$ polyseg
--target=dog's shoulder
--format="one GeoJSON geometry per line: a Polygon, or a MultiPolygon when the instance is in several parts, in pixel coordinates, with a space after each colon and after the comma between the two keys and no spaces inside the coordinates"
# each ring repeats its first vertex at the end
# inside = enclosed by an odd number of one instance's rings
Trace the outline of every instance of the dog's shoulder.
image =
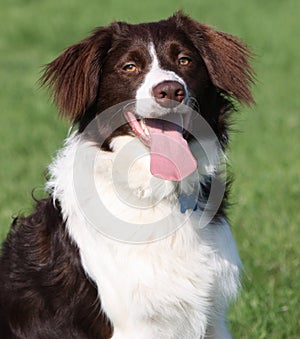
{"type": "Polygon", "coordinates": [[[50,197],[37,202],[34,212],[26,217],[19,217],[14,220],[7,238],[3,245],[0,261],[0,332],[1,338],[10,338],[15,336],[22,338],[52,338],[56,337],[71,338],[94,338],[108,337],[111,332],[111,328],[104,314],[99,313],[100,303],[97,297],[97,289],[86,277],[81,265],[77,247],[70,240],[65,230],[65,225],[62,219],[59,205],[50,197]],[[14,333],[10,332],[6,323],[7,318],[10,322],[10,328],[14,329],[14,333]]]}

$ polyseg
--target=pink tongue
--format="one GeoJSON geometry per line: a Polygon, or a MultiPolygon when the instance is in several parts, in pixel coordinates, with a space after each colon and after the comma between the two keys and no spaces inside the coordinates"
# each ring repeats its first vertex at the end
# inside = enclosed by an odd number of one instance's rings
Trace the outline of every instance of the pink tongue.
{"type": "Polygon", "coordinates": [[[147,119],[146,124],[151,137],[150,148],[151,161],[150,166],[151,173],[155,176],[166,180],[175,181],[180,181],[192,173],[197,169],[197,163],[190,150],[186,141],[183,137],[181,131],[181,127],[168,121],[153,119],[147,119]]]}

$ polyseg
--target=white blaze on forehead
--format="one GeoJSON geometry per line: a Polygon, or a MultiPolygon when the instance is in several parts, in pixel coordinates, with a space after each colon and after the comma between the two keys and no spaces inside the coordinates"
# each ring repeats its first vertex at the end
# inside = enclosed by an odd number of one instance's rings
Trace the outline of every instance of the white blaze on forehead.
{"type": "Polygon", "coordinates": [[[155,48],[152,42],[149,46],[149,52],[152,59],[152,63],[149,71],[146,75],[143,83],[138,89],[136,93],[136,100],[153,98],[152,90],[155,86],[164,81],[176,81],[183,85],[186,93],[188,93],[188,90],[186,84],[183,79],[174,72],[173,71],[165,70],[160,67],[159,60],[157,56],[155,48]]]}

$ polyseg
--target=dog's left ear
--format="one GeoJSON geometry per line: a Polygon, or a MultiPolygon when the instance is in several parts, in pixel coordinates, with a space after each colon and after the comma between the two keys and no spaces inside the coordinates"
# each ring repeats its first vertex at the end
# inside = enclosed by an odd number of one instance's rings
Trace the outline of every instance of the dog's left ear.
{"type": "Polygon", "coordinates": [[[189,35],[205,63],[212,83],[223,93],[228,96],[234,97],[237,101],[249,105],[255,102],[251,93],[251,86],[253,83],[254,73],[251,67],[250,62],[252,55],[248,47],[238,38],[229,34],[217,31],[207,25],[199,23],[188,17],[178,13],[177,20],[184,29],[188,31],[189,35]]]}
{"type": "Polygon", "coordinates": [[[211,79],[214,85],[228,95],[233,96],[239,101],[248,105],[254,102],[250,89],[253,82],[254,73],[250,65],[251,53],[245,44],[240,40],[232,35],[214,30],[207,26],[203,26],[202,29],[206,37],[206,41],[200,48],[200,52],[208,70],[211,79]]]}
{"type": "Polygon", "coordinates": [[[101,70],[104,61],[111,44],[111,30],[109,26],[97,29],[87,38],[69,47],[57,58],[46,66],[44,73],[41,79],[41,85],[47,85],[52,89],[54,101],[58,107],[60,114],[69,118],[75,120],[86,112],[95,102],[97,98],[99,89],[101,70]]]}

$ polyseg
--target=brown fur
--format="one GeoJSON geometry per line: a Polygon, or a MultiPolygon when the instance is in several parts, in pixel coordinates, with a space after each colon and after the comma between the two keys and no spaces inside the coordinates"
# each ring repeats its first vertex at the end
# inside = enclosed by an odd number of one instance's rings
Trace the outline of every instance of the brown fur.
{"type": "MultiPolygon", "coordinates": [[[[123,101],[135,98],[136,90],[149,69],[151,60],[148,48],[150,40],[154,43],[162,68],[175,71],[187,84],[197,104],[199,111],[212,127],[224,147],[227,142],[228,113],[233,109],[233,99],[249,105],[253,102],[250,90],[253,72],[248,62],[251,55],[246,46],[236,37],[217,31],[206,25],[198,23],[190,18],[178,13],[171,18],[155,23],[135,25],[118,22],[106,27],[96,29],[89,37],[66,49],[62,55],[46,66],[42,81],[42,85],[48,85],[53,91],[55,101],[61,114],[79,124],[79,132],[82,132],[90,121],[104,110],[123,101]],[[186,53],[191,54],[194,61],[189,67],[181,68],[174,60],[182,50],[186,53]],[[140,66],[138,73],[123,73],[123,64],[132,60],[140,66]]],[[[31,339],[80,338],[109,338],[112,334],[112,326],[101,310],[101,301],[94,285],[85,275],[77,248],[68,236],[58,201],[53,205],[53,199],[50,195],[47,199],[39,201],[32,215],[16,219],[3,246],[0,262],[0,337],[4,339],[18,338],[31,339]]],[[[206,203],[209,194],[211,177],[203,183],[200,205],[206,203]]],[[[111,133],[110,140],[115,136],[131,133],[127,125],[111,133]]],[[[216,217],[225,216],[225,205],[223,202],[216,217]]],[[[102,146],[106,151],[111,150],[107,141],[102,146]]],[[[99,126],[99,133],[108,126],[99,126]]]]}
{"type": "MultiPolygon", "coordinates": [[[[217,31],[206,25],[197,22],[177,12],[173,17],[155,24],[141,24],[137,26],[124,23],[114,23],[107,27],[96,29],[89,37],[70,47],[59,57],[46,66],[42,81],[43,85],[47,84],[54,92],[54,101],[58,106],[61,114],[67,116],[72,120],[77,120],[93,110],[92,118],[102,110],[108,108],[107,105],[100,105],[97,101],[101,95],[100,90],[102,80],[107,82],[108,72],[104,76],[103,72],[112,52],[118,48],[120,56],[132,46],[137,50],[151,39],[161,41],[168,35],[172,36],[172,32],[193,44],[205,64],[211,81],[219,93],[229,97],[233,97],[238,101],[249,105],[254,102],[250,89],[253,77],[253,72],[248,61],[252,55],[246,45],[237,38],[229,34],[217,31]],[[124,49],[119,51],[121,42],[124,49]]],[[[118,79],[112,77],[111,90],[118,93],[118,79]]],[[[129,96],[119,96],[114,104],[130,99],[129,96]]],[[[199,74],[193,74],[197,78],[204,72],[199,69],[199,74]]],[[[215,101],[215,95],[211,95],[211,100],[215,101]]],[[[114,65],[112,65],[110,71],[112,71],[114,65]]],[[[127,93],[132,93],[129,89],[127,93]]]]}

